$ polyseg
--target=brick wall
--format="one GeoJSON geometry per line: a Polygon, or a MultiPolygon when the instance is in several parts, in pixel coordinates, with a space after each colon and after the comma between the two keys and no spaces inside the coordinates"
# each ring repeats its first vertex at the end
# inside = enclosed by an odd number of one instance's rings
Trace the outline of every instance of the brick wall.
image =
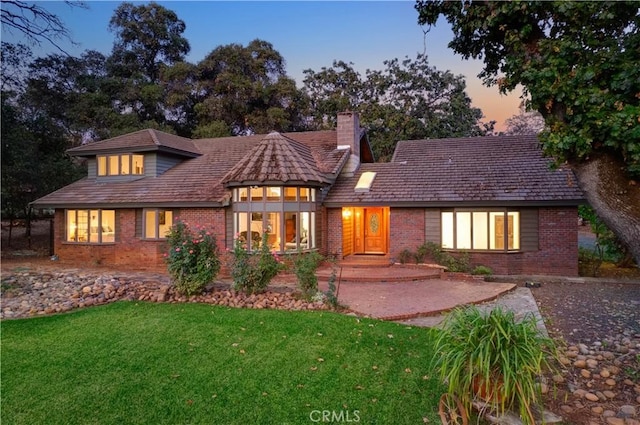
{"type": "MultiPolygon", "coordinates": [[[[120,266],[133,269],[150,270],[166,270],[163,255],[166,250],[166,243],[162,240],[142,240],[140,235],[136,235],[136,209],[117,209],[116,214],[116,243],[103,245],[70,243],[64,242],[65,230],[64,210],[56,210],[55,217],[55,234],[54,238],[55,254],[59,256],[59,261],[63,263],[77,266],[90,265],[120,266]]],[[[225,253],[225,209],[197,209],[180,209],[179,218],[193,226],[204,226],[211,229],[216,236],[219,249],[221,253],[225,253]]]]}
{"type": "Polygon", "coordinates": [[[338,259],[343,259],[343,251],[342,230],[343,226],[342,219],[342,213],[340,208],[323,208],[325,220],[323,220],[325,227],[321,229],[318,229],[318,232],[324,232],[324,239],[325,243],[322,247],[321,252],[324,255],[333,256],[338,259]]]}
{"type": "Polygon", "coordinates": [[[390,208],[390,231],[389,252],[392,258],[398,258],[400,252],[406,249],[410,251],[415,252],[417,248],[425,242],[425,213],[423,209],[413,208],[390,208]]]}
{"type": "Polygon", "coordinates": [[[508,253],[492,252],[476,252],[470,253],[471,266],[484,265],[489,267],[497,274],[505,274],[578,276],[578,246],[577,207],[559,207],[557,208],[540,208],[538,214],[538,251],[508,253]]]}

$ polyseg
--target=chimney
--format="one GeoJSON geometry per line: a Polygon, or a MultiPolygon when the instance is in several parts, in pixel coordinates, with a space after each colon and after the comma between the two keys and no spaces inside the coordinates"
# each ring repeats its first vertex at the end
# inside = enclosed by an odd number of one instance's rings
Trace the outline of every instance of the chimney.
{"type": "Polygon", "coordinates": [[[360,143],[361,131],[358,114],[355,112],[340,112],[337,117],[337,144],[339,149],[350,149],[350,155],[347,163],[342,170],[342,174],[345,175],[352,176],[359,167],[360,163],[360,143]]]}

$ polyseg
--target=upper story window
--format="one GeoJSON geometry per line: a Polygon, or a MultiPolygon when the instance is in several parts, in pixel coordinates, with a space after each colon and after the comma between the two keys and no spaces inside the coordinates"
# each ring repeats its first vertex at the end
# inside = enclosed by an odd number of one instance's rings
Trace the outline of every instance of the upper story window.
{"type": "Polygon", "coordinates": [[[88,243],[111,243],[115,242],[115,210],[66,210],[66,234],[65,241],[69,242],[88,243]]]}
{"type": "Polygon", "coordinates": [[[144,156],[137,154],[121,154],[117,155],[97,155],[98,172],[98,176],[108,176],[131,175],[140,175],[144,174],[144,156]]]}
{"type": "Polygon", "coordinates": [[[515,211],[474,211],[446,211],[441,213],[442,248],[448,249],[471,250],[520,250],[520,213],[515,211]]]}

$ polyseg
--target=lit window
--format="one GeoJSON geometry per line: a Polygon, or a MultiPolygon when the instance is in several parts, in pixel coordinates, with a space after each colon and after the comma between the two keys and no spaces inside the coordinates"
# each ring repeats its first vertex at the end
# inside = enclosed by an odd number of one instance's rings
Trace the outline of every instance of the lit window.
{"type": "Polygon", "coordinates": [[[520,212],[474,211],[441,212],[442,247],[446,249],[475,250],[520,250],[520,212]]]}
{"type": "Polygon", "coordinates": [[[102,243],[111,243],[115,242],[115,210],[66,210],[66,242],[91,243],[99,244],[102,243]]]}
{"type": "Polygon", "coordinates": [[[268,187],[251,187],[237,188],[233,190],[234,208],[234,233],[247,249],[255,251],[259,249],[264,235],[265,233],[270,250],[281,251],[288,251],[307,250],[316,248],[315,233],[315,205],[310,202],[315,198],[315,189],[308,188],[267,186],[268,187]]]}
{"type": "Polygon", "coordinates": [[[171,228],[173,220],[173,215],[172,211],[168,210],[149,209],[144,211],[144,221],[143,225],[144,229],[144,239],[164,239],[171,228]]]}
{"type": "Polygon", "coordinates": [[[121,155],[97,156],[98,177],[99,176],[137,175],[144,175],[144,155],[138,155],[124,154],[121,155]]]}

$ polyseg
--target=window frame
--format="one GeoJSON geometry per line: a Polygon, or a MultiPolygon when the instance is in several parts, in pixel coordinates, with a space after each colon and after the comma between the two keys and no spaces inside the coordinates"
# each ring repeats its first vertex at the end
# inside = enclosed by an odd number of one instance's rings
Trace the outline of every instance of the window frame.
{"type": "Polygon", "coordinates": [[[145,172],[144,169],[145,156],[140,154],[130,153],[124,154],[113,154],[97,155],[96,158],[97,177],[130,176],[143,176],[145,172]],[[141,167],[135,167],[136,159],[141,160],[141,167]],[[128,170],[128,172],[124,173],[124,169],[128,170]],[[117,171],[113,169],[117,167],[117,171]],[[135,172],[139,169],[140,172],[135,172]]]}
{"type": "Polygon", "coordinates": [[[116,218],[115,209],[66,209],[65,214],[64,243],[75,244],[107,245],[115,243],[116,225],[116,218]],[[70,237],[72,224],[75,223],[74,238],[70,237]],[[71,213],[75,216],[75,220],[70,220],[71,213]],[[109,235],[111,240],[105,240],[105,235],[109,235]],[[93,235],[96,235],[96,240],[92,241],[93,235]],[[92,215],[94,212],[96,214],[95,221],[92,215]],[[94,232],[94,228],[100,229],[100,231],[94,232]],[[87,239],[80,240],[83,235],[87,239]],[[93,221],[97,222],[97,225],[93,225],[93,221]],[[111,220],[105,222],[109,217],[111,220]],[[82,229],[81,226],[86,227],[86,229],[82,229]]]}
{"type": "Polygon", "coordinates": [[[174,216],[174,212],[172,209],[154,208],[144,208],[142,214],[142,240],[166,240],[166,232],[169,231],[173,224],[174,216]],[[154,217],[154,236],[148,236],[147,231],[147,213],[153,213],[154,217]],[[161,235],[160,226],[166,226],[167,230],[164,235],[161,235]],[[161,219],[164,215],[164,224],[161,224],[161,219]]]}
{"type": "Polygon", "coordinates": [[[249,251],[257,251],[261,242],[262,230],[269,232],[268,241],[278,253],[294,253],[300,250],[305,252],[316,250],[317,237],[315,224],[317,207],[315,193],[317,189],[312,187],[266,185],[268,186],[250,186],[233,188],[233,230],[234,238],[243,237],[252,241],[246,245],[249,251]],[[291,228],[291,223],[287,223],[287,218],[291,219],[291,215],[295,215],[295,228],[291,228]],[[260,243],[257,243],[255,232],[260,234],[260,243]],[[291,189],[295,189],[295,195],[291,189]]]}
{"type": "Polygon", "coordinates": [[[440,245],[444,250],[494,253],[522,252],[522,216],[519,210],[504,208],[481,208],[473,209],[462,208],[454,209],[440,210],[440,245]],[[468,235],[458,233],[459,215],[461,219],[466,216],[468,220],[468,235]],[[502,217],[502,240],[498,238],[499,232],[495,225],[496,219],[502,217]],[[478,219],[481,213],[486,219],[481,223],[478,219]],[[481,227],[486,233],[476,231],[476,227],[481,227]],[[511,234],[509,231],[511,222],[511,234]],[[486,247],[478,247],[480,245],[486,247]]]}

